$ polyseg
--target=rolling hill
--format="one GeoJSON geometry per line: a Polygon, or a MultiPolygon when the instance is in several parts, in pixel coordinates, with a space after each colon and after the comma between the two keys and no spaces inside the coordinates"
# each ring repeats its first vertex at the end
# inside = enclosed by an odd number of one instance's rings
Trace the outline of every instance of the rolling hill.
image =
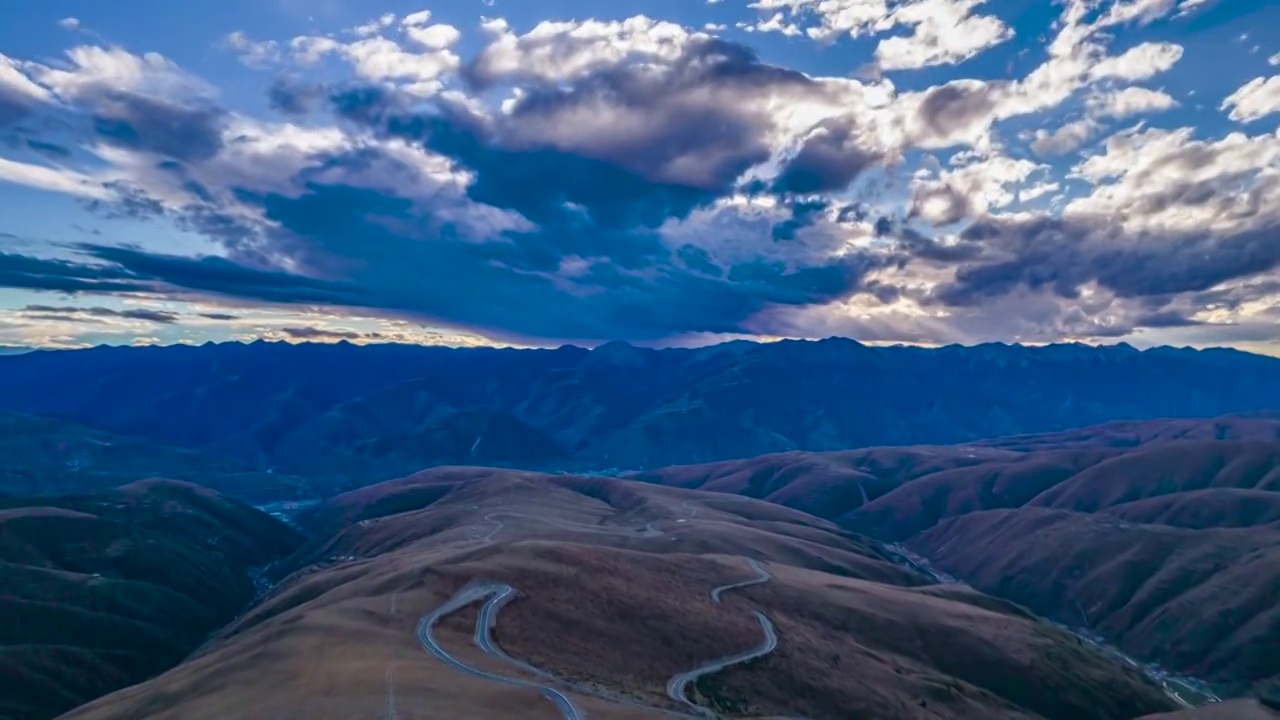
{"type": "Polygon", "coordinates": [[[1263,416],[1198,421],[1151,421],[967,445],[871,449],[830,453],[786,453],[758,458],[634,473],[628,477],[650,483],[755,497],[809,512],[881,540],[904,544],[941,571],[1063,623],[1100,636],[1131,655],[1214,683],[1226,693],[1244,693],[1280,675],[1280,490],[1280,441],[1273,439],[1280,422],[1263,416]]]}
{"type": "Polygon", "coordinates": [[[91,495],[26,499],[0,498],[0,589],[0,716],[9,720],[38,720],[54,717],[101,695],[144,680],[175,665],[246,606],[256,594],[251,570],[291,552],[301,539],[285,525],[247,506],[191,484],[157,480],[140,482],[91,495]]]}
{"type": "Polygon", "coordinates": [[[140,686],[104,697],[67,715],[68,720],[247,718],[455,717],[636,719],[713,713],[727,717],[883,718],[887,720],[1123,720],[1174,709],[1175,703],[1140,673],[1013,605],[959,586],[939,586],[885,547],[814,516],[762,501],[611,479],[480,468],[442,468],[336,496],[297,518],[315,534],[306,546],[272,571],[277,583],[265,599],[223,631],[199,656],[140,686]]]}

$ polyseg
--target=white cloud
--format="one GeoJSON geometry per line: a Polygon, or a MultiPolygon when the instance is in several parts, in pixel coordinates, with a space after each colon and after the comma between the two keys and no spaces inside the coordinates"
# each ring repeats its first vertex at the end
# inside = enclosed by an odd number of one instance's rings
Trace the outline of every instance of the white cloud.
{"type": "Polygon", "coordinates": [[[1255,78],[1238,89],[1224,100],[1220,107],[1223,111],[1231,107],[1230,118],[1240,122],[1251,122],[1280,111],[1280,74],[1266,79],[1261,77],[1255,78]]]}
{"type": "Polygon", "coordinates": [[[1124,0],[1114,3],[1097,23],[1098,27],[1105,27],[1132,22],[1141,25],[1147,24],[1170,13],[1177,4],[1177,0],[1124,0]]]}
{"type": "Polygon", "coordinates": [[[352,29],[352,33],[361,37],[367,37],[379,34],[385,28],[395,23],[396,17],[394,13],[387,13],[378,17],[363,25],[358,26],[352,29]]]}
{"type": "Polygon", "coordinates": [[[1013,37],[1013,31],[995,16],[972,14],[980,0],[920,0],[899,8],[885,21],[897,25],[912,27],[911,35],[890,37],[880,41],[875,56],[880,67],[885,70],[914,69],[930,66],[956,64],[1013,37]]]}
{"type": "Polygon", "coordinates": [[[985,0],[907,0],[892,7],[883,0],[759,0],[750,5],[766,15],[759,22],[746,26],[756,31],[797,35],[803,32],[813,39],[827,41],[842,35],[859,37],[879,35],[900,28],[909,28],[909,34],[886,37],[880,41],[874,57],[883,70],[902,70],[958,63],[1013,37],[1013,31],[997,17],[974,13],[985,0]],[[802,28],[803,20],[817,17],[818,25],[802,28]]]}
{"type": "Polygon", "coordinates": [[[1273,66],[1280,65],[1280,53],[1276,53],[1276,54],[1268,58],[1268,63],[1273,66]]]}
{"type": "Polygon", "coordinates": [[[1182,56],[1184,51],[1181,45],[1165,42],[1147,42],[1134,47],[1119,56],[1107,58],[1092,68],[1091,76],[1096,79],[1113,78],[1131,81],[1148,79],[1173,67],[1182,56]]]}
{"type": "Polygon", "coordinates": [[[64,29],[73,30],[78,30],[81,26],[80,21],[74,17],[67,17],[58,21],[57,24],[64,29]]]}
{"type": "Polygon", "coordinates": [[[408,30],[421,32],[435,41],[450,41],[441,47],[428,46],[426,50],[417,52],[407,50],[394,40],[381,36],[368,37],[349,43],[343,43],[327,37],[315,36],[299,36],[290,41],[290,48],[297,60],[304,63],[314,63],[329,54],[340,56],[351,64],[357,76],[369,81],[393,83],[417,95],[434,95],[443,89],[442,78],[460,68],[461,60],[448,46],[460,36],[449,26],[415,26],[408,30]]]}
{"type": "Polygon", "coordinates": [[[1084,160],[1073,169],[1074,175],[1095,185],[1091,195],[1069,202],[1064,214],[1118,219],[1128,232],[1156,231],[1182,233],[1199,232],[1236,233],[1280,220],[1280,134],[1267,134],[1255,136],[1233,133],[1216,140],[1198,140],[1192,127],[1170,130],[1140,128],[1118,133],[1107,140],[1103,152],[1084,160]]]}
{"type": "Polygon", "coordinates": [[[212,87],[184,71],[169,59],[157,53],[135,55],[120,47],[78,46],[66,52],[71,62],[70,67],[54,67],[31,63],[28,68],[33,77],[63,99],[72,101],[95,98],[105,93],[127,91],[174,99],[213,96],[216,92],[212,87]]]}
{"type": "Polygon", "coordinates": [[[18,162],[0,157],[0,180],[35,188],[87,198],[106,199],[112,194],[103,188],[101,182],[87,175],[70,170],[18,162]]]}
{"type": "Polygon", "coordinates": [[[402,27],[408,28],[424,26],[429,22],[432,15],[431,10],[422,10],[410,14],[404,17],[401,22],[402,27]]]}
{"type": "Polygon", "coordinates": [[[1038,154],[1045,156],[1058,156],[1067,154],[1074,151],[1090,139],[1098,129],[1098,125],[1088,117],[1065,124],[1051,133],[1044,130],[1037,130],[1032,145],[1033,150],[1038,154]]]}
{"type": "Polygon", "coordinates": [[[690,31],[679,24],[651,19],[645,16],[635,16],[621,21],[541,22],[523,36],[515,34],[504,19],[488,19],[481,25],[491,39],[476,59],[476,68],[485,78],[515,80],[521,79],[554,82],[571,81],[597,69],[617,64],[629,58],[647,58],[670,61],[678,58],[692,40],[709,36],[690,31]]]}
{"type": "Polygon", "coordinates": [[[274,40],[262,41],[254,41],[241,31],[236,31],[229,34],[224,41],[226,46],[236,51],[241,62],[250,67],[262,67],[280,59],[280,51],[279,44],[274,40]]]}
{"type": "Polygon", "coordinates": [[[43,102],[50,101],[52,97],[49,90],[33,81],[23,70],[24,65],[1,53],[0,54],[0,92],[8,92],[23,99],[43,102]]]}
{"type": "Polygon", "coordinates": [[[1136,86],[1131,86],[1090,97],[1087,101],[1092,115],[1101,118],[1126,118],[1134,115],[1165,111],[1178,106],[1177,101],[1164,92],[1136,86]]]}

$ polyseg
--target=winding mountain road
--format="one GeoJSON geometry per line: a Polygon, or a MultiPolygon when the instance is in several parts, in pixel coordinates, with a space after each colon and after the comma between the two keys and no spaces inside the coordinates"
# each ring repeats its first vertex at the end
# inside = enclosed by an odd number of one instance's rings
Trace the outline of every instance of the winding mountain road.
{"type": "MultiPolygon", "coordinates": [[[[778,639],[775,627],[766,615],[758,611],[753,613],[760,624],[764,637],[761,644],[749,650],[713,660],[689,671],[675,675],[667,683],[666,691],[670,698],[691,708],[702,715],[713,717],[714,713],[690,700],[687,694],[688,686],[704,676],[718,672],[735,665],[747,662],[771,653],[778,646],[778,639]]],[[[772,575],[754,559],[747,558],[748,563],[757,573],[757,577],[742,581],[720,586],[711,590],[710,595],[713,602],[720,603],[723,592],[762,583],[772,579],[772,575]]]]}
{"type": "Polygon", "coordinates": [[[757,574],[757,577],[742,581],[721,586],[713,589],[710,594],[711,599],[716,603],[720,603],[721,594],[724,592],[766,582],[772,578],[770,573],[754,559],[747,558],[747,562],[757,574]]]}
{"type": "MultiPolygon", "coordinates": [[[[491,642],[490,629],[495,621],[497,611],[514,597],[515,590],[508,585],[487,583],[465,587],[433,612],[422,618],[417,629],[417,637],[423,648],[450,667],[477,678],[511,686],[535,689],[556,705],[565,720],[583,720],[583,716],[570,699],[554,687],[517,678],[500,675],[469,665],[453,656],[437,643],[432,633],[433,628],[444,617],[486,597],[490,598],[481,609],[477,622],[476,637],[477,644],[487,653],[504,662],[513,662],[523,669],[532,669],[525,664],[515,661],[500,650],[491,642]]],[[[533,670],[542,676],[546,674],[533,670]]]]}

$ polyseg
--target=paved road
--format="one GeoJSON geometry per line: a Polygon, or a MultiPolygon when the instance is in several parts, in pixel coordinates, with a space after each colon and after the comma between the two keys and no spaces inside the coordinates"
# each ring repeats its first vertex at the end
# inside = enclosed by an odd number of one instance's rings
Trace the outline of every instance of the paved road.
{"type": "MultiPolygon", "coordinates": [[[[714,716],[710,710],[694,703],[687,697],[687,687],[702,677],[766,655],[776,649],[778,642],[776,630],[771,621],[762,613],[755,610],[754,614],[760,624],[764,637],[761,644],[752,649],[715,660],[689,671],[675,675],[668,681],[666,689],[668,695],[671,699],[684,704],[699,713],[708,716],[714,716]]],[[[714,588],[710,594],[713,601],[720,604],[722,592],[765,582],[772,578],[771,574],[753,558],[746,560],[759,575],[755,578],[714,588]]]]}
{"type": "Polygon", "coordinates": [[[394,665],[389,663],[386,674],[387,692],[386,720],[398,720],[394,689],[394,665]]]}
{"type": "Polygon", "coordinates": [[[450,667],[478,678],[510,686],[536,689],[555,704],[565,720],[583,720],[583,716],[569,698],[555,688],[538,683],[500,675],[469,665],[454,657],[438,644],[431,631],[441,618],[483,598],[491,597],[482,608],[477,624],[477,642],[483,635],[485,642],[480,648],[504,661],[510,658],[500,651],[493,653],[489,648],[494,648],[489,637],[488,627],[493,622],[496,611],[514,596],[514,589],[507,585],[495,584],[479,584],[462,589],[445,603],[420,621],[417,631],[417,638],[426,650],[450,667]]]}
{"type": "Polygon", "coordinates": [[[721,586],[713,589],[710,594],[712,600],[717,603],[721,602],[720,597],[723,592],[766,582],[772,577],[768,571],[755,560],[748,558],[747,562],[757,573],[757,577],[747,580],[721,586]]]}

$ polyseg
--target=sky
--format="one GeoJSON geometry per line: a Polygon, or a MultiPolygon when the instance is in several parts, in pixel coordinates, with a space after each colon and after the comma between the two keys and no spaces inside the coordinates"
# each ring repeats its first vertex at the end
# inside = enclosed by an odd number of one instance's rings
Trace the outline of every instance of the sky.
{"type": "Polygon", "coordinates": [[[693,346],[734,339],[850,337],[868,343],[1076,342],[1226,346],[1280,355],[1280,0],[560,0],[440,0],[222,0],[216,2],[56,0],[14,5],[0,30],[0,349],[267,340],[542,346],[624,340],[652,346],[693,346]]]}

